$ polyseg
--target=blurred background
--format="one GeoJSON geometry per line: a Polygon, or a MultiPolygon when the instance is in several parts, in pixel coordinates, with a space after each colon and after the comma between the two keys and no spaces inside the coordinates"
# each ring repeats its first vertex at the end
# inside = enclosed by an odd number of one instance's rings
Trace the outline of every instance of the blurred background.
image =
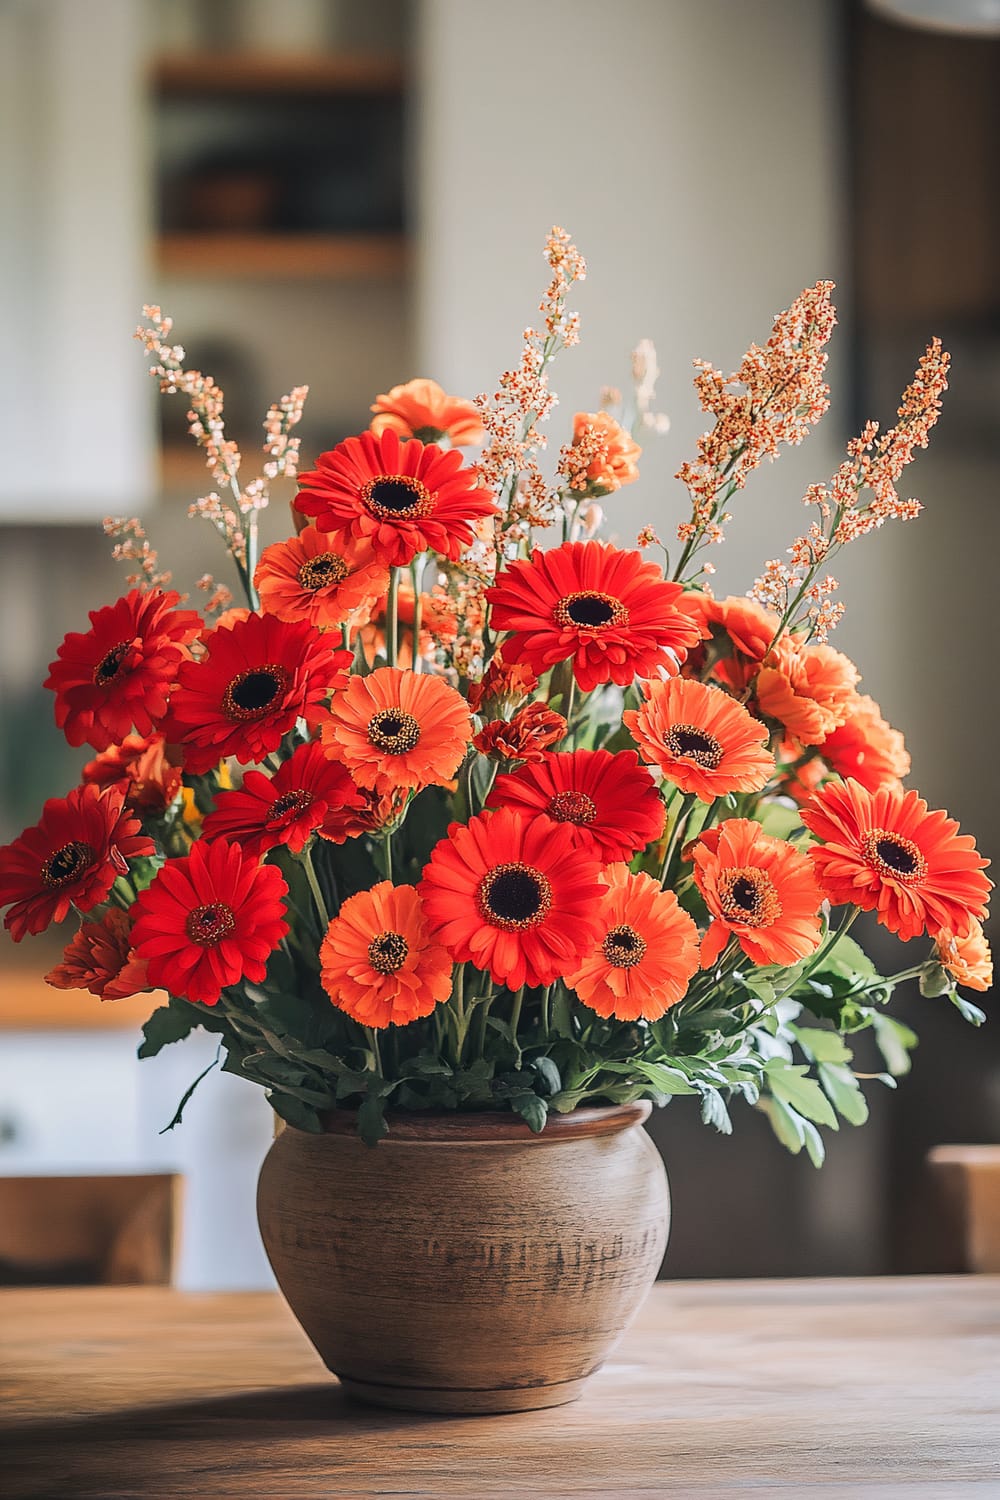
{"type": "MultiPolygon", "coordinates": [[[[181,589],[226,564],[213,532],[187,520],[186,506],[207,488],[180,400],[158,398],[132,334],[143,302],[161,303],[193,362],[225,387],[230,430],[252,463],[267,405],[297,383],[312,387],[302,428],[305,460],[367,424],[370,401],[394,384],[424,374],[469,397],[514,363],[546,278],[540,247],[551,223],[567,227],[590,263],[577,297],[584,339],[555,366],[551,451],[566,440],[573,411],[597,409],[602,385],[627,385],[630,348],[651,336],[664,371],[659,396],[673,426],[644,456],[641,483],[607,502],[611,531],[628,546],[646,521],[666,535],[683,515],[686,495],[672,477],[703,426],[689,381],[695,354],[728,371],[804,286],[832,277],[841,318],[830,362],[833,408],[817,432],[750,483],[717,562],[717,592],[742,592],[800,528],[805,485],[830,476],[865,415],[888,424],[930,334],[940,334],[955,359],[942,422],[907,477],[926,514],[866,539],[837,567],[848,612],[836,638],[914,754],[913,784],[974,832],[988,855],[1000,847],[995,781],[996,639],[993,590],[1000,522],[1000,0],[504,0],[0,0],[0,401],[5,437],[0,494],[0,840],[7,841],[77,779],[84,756],[61,742],[41,680],[64,634],[125,588],[99,524],[105,514],[139,514],[181,589]]],[[[741,1107],[734,1138],[716,1137],[680,1099],[651,1123],[674,1186],[675,1224],[667,1275],[845,1274],[935,1268],[921,1162],[934,1142],[1000,1142],[1000,1026],[973,1033],[946,1003],[908,996],[900,1010],[921,1034],[913,1071],[892,1098],[872,1086],[870,1124],[832,1138],[824,1170],[785,1155],[762,1118],[741,1107]]],[[[177,1132],[158,1135],[188,1083],[215,1055],[207,1036],[138,1065],[134,1053],[144,1000],[113,1003],[47,989],[40,978],[62,949],[54,936],[0,948],[0,1175],[175,1170],[186,1178],[178,1278],[187,1287],[268,1285],[253,1216],[253,1182],[272,1127],[262,1092],[228,1076],[207,1078],[177,1132]]],[[[287,534],[287,496],[277,484],[267,539],[287,534]]]]}

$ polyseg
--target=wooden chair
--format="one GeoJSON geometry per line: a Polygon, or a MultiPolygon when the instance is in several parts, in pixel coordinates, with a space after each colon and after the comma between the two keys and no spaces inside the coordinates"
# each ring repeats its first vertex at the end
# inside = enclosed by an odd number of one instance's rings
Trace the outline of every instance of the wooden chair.
{"type": "Polygon", "coordinates": [[[928,1153],[928,1162],[935,1187],[935,1206],[939,1215],[935,1236],[942,1250],[945,1270],[1000,1274],[1000,1145],[959,1146],[942,1144],[928,1153]]]}
{"type": "Polygon", "coordinates": [[[179,1222],[179,1176],[167,1173],[132,1175],[25,1177],[0,1177],[0,1285],[170,1284],[179,1222]]]}

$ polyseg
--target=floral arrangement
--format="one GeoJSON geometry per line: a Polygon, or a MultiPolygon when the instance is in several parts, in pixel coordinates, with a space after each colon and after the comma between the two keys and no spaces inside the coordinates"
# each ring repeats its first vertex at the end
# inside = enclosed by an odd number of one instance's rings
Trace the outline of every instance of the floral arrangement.
{"type": "Polygon", "coordinates": [[[293,536],[260,550],[257,522],[273,480],[296,476],[304,386],[267,413],[262,476],[245,482],[239,450],[225,435],[222,391],[185,361],[157,307],[139,332],[162,392],[183,394],[216,489],[191,508],[219,532],[242,584],[243,602],[206,574],[201,615],[172,589],[138,520],[108,520],[117,556],[134,565],[128,592],[64,641],[49,672],[57,722],[71,745],[95,751],[76,787],[3,851],[0,896],[15,941],[77,913],[82,923],[48,982],[110,999],[160,987],[169,997],[145,1025],[144,1056],[202,1026],[219,1034],[222,1067],[263,1084],[278,1115],[310,1132],[334,1106],[355,1108],[363,1138],[377,1141],[390,1111],[512,1109],[539,1132],[550,1114],[593,1104],[699,1095],[704,1120],[727,1132],[734,1096],[761,1107],[788,1148],[822,1160],[821,1126],[863,1122],[868,1108],[858,1080],[904,1073],[915,1036],[885,1009],[898,983],[912,977],[978,1025],[984,1014],[957,991],[987,989],[992,966],[982,927],[990,884],[972,838],[903,785],[908,753],[829,636],[842,611],[828,567],[843,545],[920,509],[895,486],[937,418],[949,357],[932,341],[888,431],[867,425],[830,481],[807,490],[811,521],[783,560],[769,561],[747,597],[714,597],[708,558],[751,471],[806,435],[828,407],[825,348],[835,322],[828,281],[803,292],[729,378],[699,360],[694,386],[710,424],[678,475],[691,500],[672,557],[649,526],[632,549],[599,539],[603,504],[637,478],[641,444],[667,425],[655,409],[656,354],[647,341],[633,355],[634,393],[604,392],[600,412],[578,414],[550,477],[541,468],[551,360],[579,337],[568,300],[586,265],[564,232],[554,229],[544,249],[552,277],[517,365],[474,402],[449,397],[431,380],[413,380],[376,399],[370,430],[341,442],[298,479],[293,536]],[[847,932],[862,911],[903,940],[931,940],[909,967],[884,977],[847,932]],[[884,1072],[858,1073],[851,1050],[867,1030],[882,1051],[884,1072]]]}

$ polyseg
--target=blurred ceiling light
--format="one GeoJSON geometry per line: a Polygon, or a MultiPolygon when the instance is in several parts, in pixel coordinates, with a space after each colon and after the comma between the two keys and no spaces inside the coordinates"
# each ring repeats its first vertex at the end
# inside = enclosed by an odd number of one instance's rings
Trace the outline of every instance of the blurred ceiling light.
{"type": "Polygon", "coordinates": [[[919,28],[951,33],[1000,37],[1000,0],[867,0],[868,9],[883,17],[919,28]]]}

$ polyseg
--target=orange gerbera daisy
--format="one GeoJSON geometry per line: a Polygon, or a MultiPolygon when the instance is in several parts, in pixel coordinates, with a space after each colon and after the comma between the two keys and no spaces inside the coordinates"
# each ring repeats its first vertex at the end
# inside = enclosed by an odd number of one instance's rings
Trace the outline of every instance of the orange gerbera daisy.
{"type": "Polygon", "coordinates": [[[492,607],[493,629],[512,633],[502,646],[507,663],[524,661],[539,675],[561,660],[571,659],[577,684],[586,692],[609,680],[627,686],[635,676],[649,677],[661,671],[675,675],[687,649],[701,639],[697,624],[676,605],[683,592],[680,585],[664,580],[656,563],[644,561],[639,551],[623,551],[598,541],[568,543],[548,551],[535,550],[531,560],[508,563],[486,595],[492,607]]]}
{"type": "Polygon", "coordinates": [[[468,701],[473,713],[483,713],[488,706],[502,710],[520,703],[538,686],[538,676],[524,663],[507,664],[504,660],[501,651],[496,651],[491,659],[481,680],[476,683],[470,683],[468,690],[468,701]]]}
{"type": "Polygon", "coordinates": [[[45,975],[45,982],[59,990],[84,989],[104,1000],[122,999],[149,988],[146,963],[137,958],[131,945],[132,924],[129,915],[119,908],[112,908],[98,921],[84,923],[64,951],[62,962],[45,975]]]}
{"type": "Polygon", "coordinates": [[[711,968],[731,937],[735,937],[744,953],[756,965],[793,965],[817,949],[822,929],[818,913],[823,899],[808,858],[786,841],[766,835],[756,821],[734,818],[704,832],[691,847],[695,880],[713,918],[700,946],[702,967],[711,968]]]}
{"type": "Polygon", "coordinates": [[[880,785],[897,782],[910,771],[910,759],[901,733],[890,726],[882,717],[878,704],[868,695],[855,695],[848,720],[823,741],[819,748],[823,759],[833,771],[845,778],[853,778],[869,791],[875,791],[880,785]]]}
{"type": "Polygon", "coordinates": [[[169,739],[182,743],[186,770],[199,775],[212,769],[222,759],[231,755],[242,763],[258,762],[277,748],[299,718],[314,718],[323,699],[344,681],[352,653],[333,648],[320,631],[306,622],[290,623],[271,615],[252,614],[228,628],[219,627],[208,638],[206,655],[201,661],[182,664],[167,723],[169,739]]]}
{"type": "Polygon", "coordinates": [[[426,378],[417,378],[395,386],[387,393],[378,396],[370,409],[375,414],[370,425],[376,436],[391,430],[403,438],[416,438],[426,443],[436,442],[445,437],[456,447],[478,444],[482,439],[484,431],[480,414],[474,403],[466,399],[449,396],[437,382],[426,378]]]}
{"type": "Polygon", "coordinates": [[[480,485],[477,471],[464,466],[460,453],[412,439],[402,444],[394,431],[377,436],[369,432],[347,439],[318,459],[316,469],[301,476],[296,508],[314,518],[321,531],[368,540],[377,558],[386,565],[406,566],[418,552],[432,550],[455,561],[473,541],[473,522],[496,512],[491,494],[480,485]]]}
{"type": "Polygon", "coordinates": [[[532,701],[515,712],[509,721],[501,719],[488,721],[473,738],[473,744],[481,754],[507,760],[533,762],[541,761],[550,747],[564,738],[568,730],[567,720],[540,701],[532,701]]]}
{"type": "Polygon", "coordinates": [[[405,810],[409,794],[406,788],[386,791],[358,788],[361,803],[360,807],[346,806],[329,811],[318,831],[322,838],[339,845],[367,833],[377,833],[395,823],[405,810]]]}
{"type": "Polygon", "coordinates": [[[801,645],[784,638],[767,657],[756,678],[754,691],[761,713],[781,723],[789,733],[803,745],[820,744],[848,719],[854,707],[859,673],[848,657],[828,645],[801,645]]]}
{"type": "Polygon", "coordinates": [[[329,754],[346,765],[358,785],[382,791],[446,784],[452,778],[465,755],[473,729],[467,705],[459,693],[440,678],[384,666],[364,677],[351,676],[345,689],[334,696],[328,718],[322,726],[322,738],[329,754]]]}
{"type": "Polygon", "coordinates": [[[529,820],[506,808],[449,826],[448,835],[435,846],[419,887],[430,927],[457,962],[469,961],[512,989],[551,983],[581,959],[597,936],[600,899],[605,893],[598,864],[578,850],[570,829],[538,819],[529,820]]]}
{"type": "Polygon", "coordinates": [[[674,678],[642,684],[645,700],[639,709],[626,711],[622,718],[646,761],[657,765],[666,779],[706,803],[732,792],[747,792],[762,789],[773,771],[774,759],[767,747],[768,729],[721,689],[710,687],[692,679],[674,678]]]}
{"type": "Polygon", "coordinates": [[[342,626],[359,613],[367,618],[376,600],[388,588],[388,569],[375,559],[369,542],[348,537],[333,538],[310,524],[295,536],[265,548],[255,574],[255,585],[260,596],[262,610],[288,622],[304,621],[319,627],[342,626]]]}
{"type": "Polygon", "coordinates": [[[566,984],[575,990],[581,1001],[600,1015],[627,1021],[656,1019],[684,996],[689,982],[699,966],[698,933],[693,919],[679,906],[676,895],[646,873],[631,874],[623,863],[610,866],[602,876],[609,890],[600,905],[600,924],[595,945],[565,976],[566,984]]]}
{"type": "Polygon", "coordinates": [[[529,817],[571,827],[577,847],[604,863],[626,860],[663,834],[665,807],[648,771],[640,765],[635,751],[582,750],[550,753],[512,773],[498,777],[489,799],[488,807],[509,807],[529,817]]]}
{"type": "Polygon", "coordinates": [[[335,1006],[365,1026],[381,1029],[393,1024],[405,1025],[432,1012],[436,1006],[449,998],[452,986],[452,960],[445,948],[431,937],[418,892],[413,886],[397,886],[385,881],[348,899],[330,924],[320,948],[321,981],[335,1006]]]}
{"type": "Polygon", "coordinates": [[[927,929],[933,937],[941,932],[962,933],[968,929],[971,918],[984,918],[991,882],[982,872],[990,862],[977,852],[973,837],[959,833],[959,824],[943,811],[931,811],[917,792],[886,785],[872,793],[853,779],[824,785],[802,811],[802,821],[824,845],[809,850],[821,885],[833,904],[850,904],[876,912],[878,921],[906,941],[927,929]]]}
{"type": "Polygon", "coordinates": [[[574,415],[573,442],[561,453],[560,472],[568,478],[570,488],[579,493],[595,496],[604,496],[639,478],[638,462],[642,448],[610,413],[602,411],[594,414],[579,412],[574,415]]]}
{"type": "Polygon", "coordinates": [[[993,965],[990,947],[980,922],[973,918],[967,931],[957,936],[945,930],[937,935],[936,942],[938,960],[961,986],[984,992],[991,988],[993,980],[993,965]]]}
{"type": "Polygon", "coordinates": [[[162,733],[146,736],[128,735],[120,745],[110,747],[84,766],[81,776],[83,783],[105,787],[123,782],[126,794],[126,805],[146,813],[161,814],[172,804],[182,789],[182,774],[180,768],[169,761],[166,752],[166,742],[162,733]]]}

